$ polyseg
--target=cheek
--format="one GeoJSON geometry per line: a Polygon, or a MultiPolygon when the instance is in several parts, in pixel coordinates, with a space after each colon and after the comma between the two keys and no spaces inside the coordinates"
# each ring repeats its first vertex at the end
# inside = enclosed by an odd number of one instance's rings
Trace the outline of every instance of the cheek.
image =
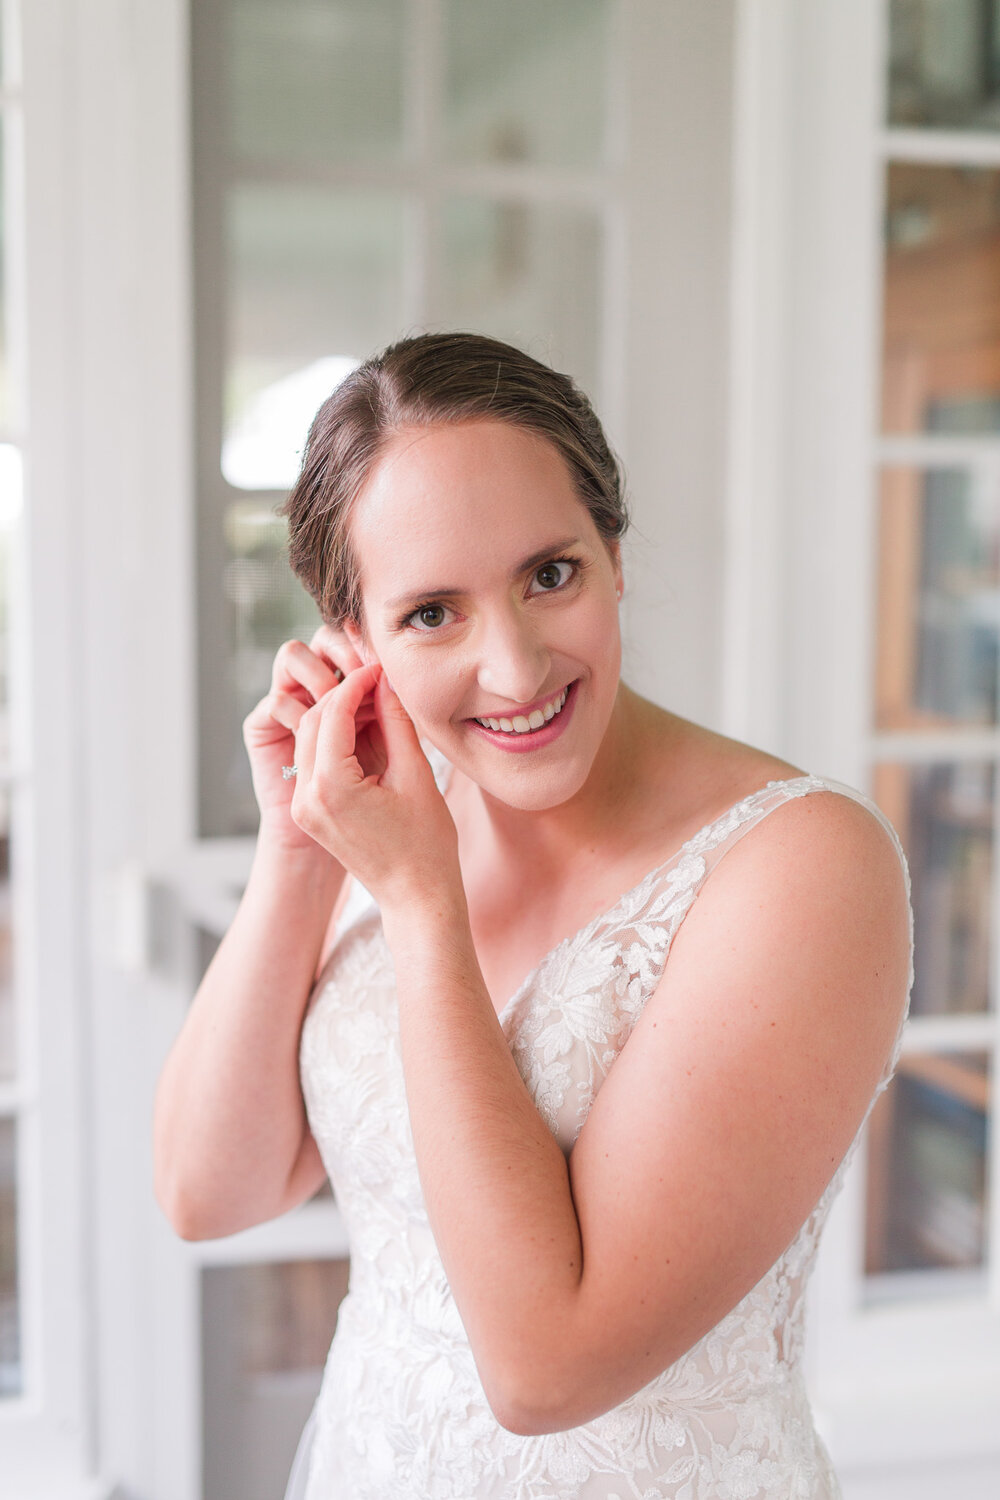
{"type": "Polygon", "coordinates": [[[396,692],[411,718],[418,724],[430,724],[451,717],[456,708],[456,693],[449,674],[442,669],[442,663],[433,661],[434,653],[393,648],[388,642],[379,658],[396,692]]]}
{"type": "Polygon", "coordinates": [[[564,627],[560,631],[558,645],[569,656],[596,667],[605,668],[618,662],[621,654],[620,625],[616,597],[610,605],[602,598],[581,601],[581,608],[569,612],[565,618],[564,627]]]}

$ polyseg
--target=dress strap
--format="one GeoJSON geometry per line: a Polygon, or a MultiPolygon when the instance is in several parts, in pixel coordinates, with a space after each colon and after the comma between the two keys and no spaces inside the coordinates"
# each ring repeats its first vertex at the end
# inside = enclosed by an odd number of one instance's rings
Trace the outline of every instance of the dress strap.
{"type": "Polygon", "coordinates": [[[769,782],[764,788],[736,804],[692,840],[688,847],[699,853],[715,853],[717,857],[710,860],[711,865],[767,815],[786,802],[819,791],[827,791],[846,796],[859,803],[878,821],[889,836],[901,865],[908,898],[910,894],[910,880],[908,864],[896,831],[887,817],[869,796],[846,784],[829,778],[807,775],[791,779],[769,782]]]}

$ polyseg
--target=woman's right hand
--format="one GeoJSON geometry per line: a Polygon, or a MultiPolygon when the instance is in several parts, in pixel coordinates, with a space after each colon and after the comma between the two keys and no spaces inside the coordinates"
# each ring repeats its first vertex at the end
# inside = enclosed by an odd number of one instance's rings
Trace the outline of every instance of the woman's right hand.
{"type": "MultiPolygon", "coordinates": [[[[254,793],[260,810],[261,826],[286,847],[323,849],[293,822],[290,811],[295,785],[294,778],[284,779],[281,767],[295,763],[295,735],[275,714],[296,723],[303,713],[338,684],[346,674],[362,664],[347,635],[324,623],[317,629],[309,643],[294,639],[281,644],[273,662],[270,692],[252,709],[243,722],[243,738],[250,762],[254,793]]],[[[358,716],[359,726],[375,713],[365,704],[358,716]]]]}

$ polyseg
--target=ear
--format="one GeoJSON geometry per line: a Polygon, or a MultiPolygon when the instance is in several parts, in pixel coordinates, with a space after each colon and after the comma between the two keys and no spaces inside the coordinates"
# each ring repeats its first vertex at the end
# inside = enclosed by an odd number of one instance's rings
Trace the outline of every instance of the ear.
{"type": "Polygon", "coordinates": [[[363,665],[378,665],[378,659],[357,623],[351,619],[345,619],[343,626],[343,631],[355,652],[363,665]]]}
{"type": "Polygon", "coordinates": [[[624,579],[620,544],[616,539],[607,544],[607,549],[611,560],[616,591],[619,601],[623,598],[624,586],[624,579]]]}

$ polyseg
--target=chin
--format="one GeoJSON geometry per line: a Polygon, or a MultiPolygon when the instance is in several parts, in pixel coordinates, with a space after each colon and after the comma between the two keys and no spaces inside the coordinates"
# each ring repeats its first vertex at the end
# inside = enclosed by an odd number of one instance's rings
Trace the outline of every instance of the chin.
{"type": "Polygon", "coordinates": [[[541,812],[560,806],[575,797],[586,783],[593,765],[593,757],[583,759],[576,756],[558,763],[545,766],[532,765],[530,757],[512,757],[510,766],[484,767],[481,759],[462,755],[456,750],[453,757],[445,750],[446,757],[488,796],[518,811],[541,812]]]}

